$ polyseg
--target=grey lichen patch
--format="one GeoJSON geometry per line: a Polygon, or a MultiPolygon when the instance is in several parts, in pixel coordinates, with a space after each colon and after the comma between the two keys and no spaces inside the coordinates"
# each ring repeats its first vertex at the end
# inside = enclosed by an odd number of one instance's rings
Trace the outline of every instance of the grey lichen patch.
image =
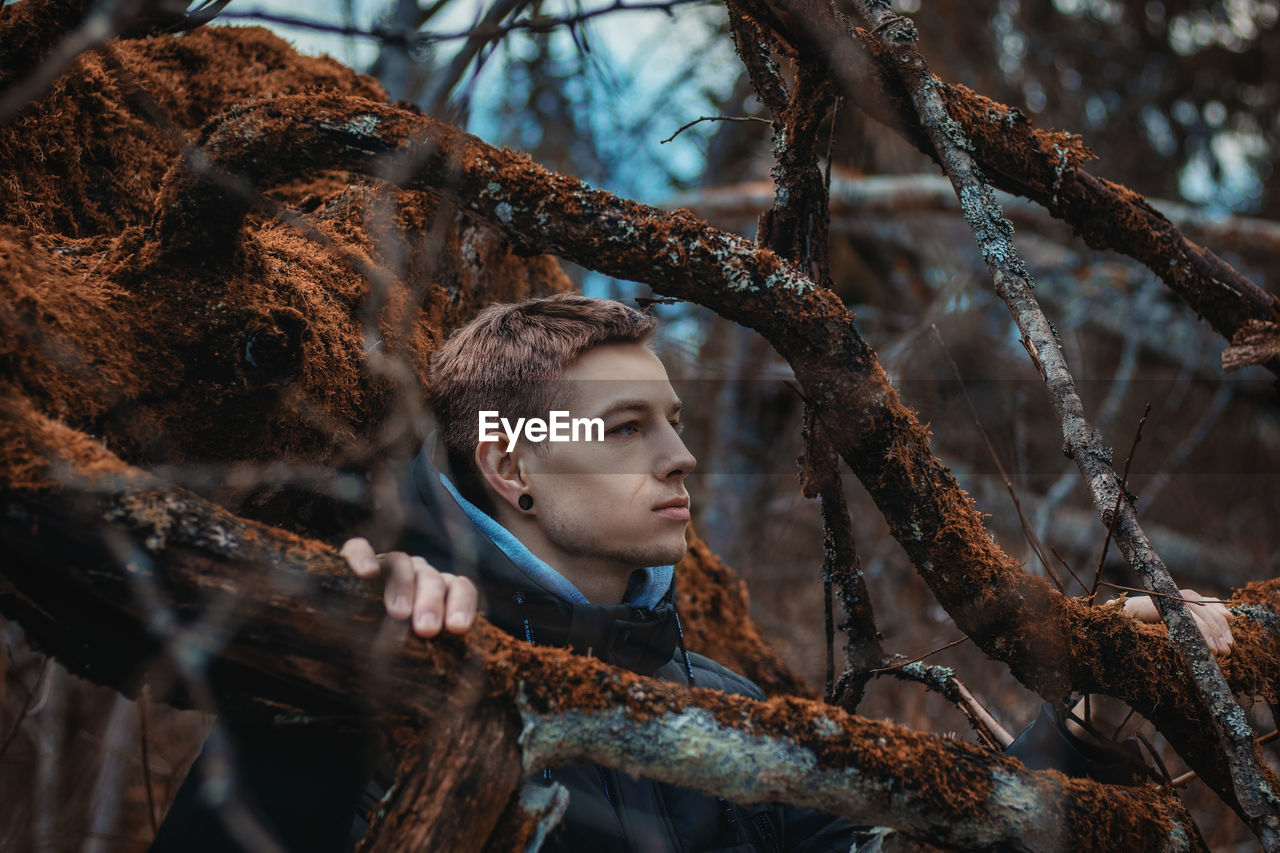
{"type": "Polygon", "coordinates": [[[1232,702],[1224,708],[1225,714],[1224,723],[1228,730],[1229,736],[1238,743],[1251,742],[1254,736],[1254,732],[1247,720],[1244,710],[1236,702],[1232,702]]]}
{"type": "Polygon", "coordinates": [[[379,118],[373,115],[367,114],[359,114],[350,118],[345,124],[344,129],[348,132],[354,135],[376,136],[380,123],[379,118]]]}
{"type": "Polygon", "coordinates": [[[1238,617],[1244,617],[1257,622],[1267,631],[1280,636],[1280,617],[1270,608],[1256,604],[1243,604],[1232,608],[1231,611],[1238,617]]]}
{"type": "Polygon", "coordinates": [[[1053,169],[1054,175],[1052,186],[1052,204],[1058,205],[1058,194],[1065,177],[1074,174],[1074,168],[1070,165],[1069,150],[1055,143],[1053,147],[1056,158],[1053,169]]]}
{"type": "Polygon", "coordinates": [[[877,28],[883,35],[884,39],[897,44],[909,44],[917,41],[919,36],[918,31],[913,21],[907,17],[890,13],[891,17],[887,17],[877,28]]]}
{"type": "Polygon", "coordinates": [[[937,129],[950,144],[962,151],[971,152],[975,150],[963,127],[947,110],[940,94],[940,88],[937,79],[931,76],[921,82],[919,90],[920,97],[927,102],[929,112],[935,117],[937,129]]]}
{"type": "Polygon", "coordinates": [[[833,720],[824,716],[818,718],[813,721],[814,729],[819,736],[825,738],[833,738],[843,735],[843,728],[833,720]]]}
{"type": "Polygon", "coordinates": [[[817,763],[812,753],[787,740],[753,735],[721,725],[709,710],[689,707],[678,713],[669,712],[649,720],[634,720],[622,708],[593,713],[574,710],[548,718],[524,711],[520,740],[525,754],[526,772],[554,761],[593,761],[655,778],[680,776],[681,784],[710,790],[723,789],[724,794],[743,804],[755,803],[775,793],[780,786],[792,790],[804,788],[802,780],[817,771],[817,763]],[[730,779],[726,779],[726,765],[735,768],[730,779]]]}
{"type": "Polygon", "coordinates": [[[959,195],[962,212],[972,229],[987,266],[1007,270],[1025,282],[1029,282],[1029,276],[1021,259],[1013,244],[1014,229],[1011,222],[1003,216],[994,193],[987,184],[965,185],[959,195]]]}
{"type": "Polygon", "coordinates": [[[1003,109],[988,109],[985,113],[985,117],[988,123],[992,125],[1002,125],[1007,129],[1011,129],[1025,118],[1021,111],[1013,107],[1007,107],[1003,109]]]}
{"type": "Polygon", "coordinates": [[[917,660],[901,668],[904,674],[916,681],[927,685],[931,685],[940,690],[945,687],[955,674],[954,668],[936,665],[927,665],[917,660]]]}
{"type": "Polygon", "coordinates": [[[751,275],[751,270],[742,261],[741,257],[730,255],[721,263],[721,268],[724,272],[724,282],[731,291],[752,291],[756,288],[754,275],[751,275]]]}
{"type": "Polygon", "coordinates": [[[495,208],[495,216],[503,225],[510,225],[513,218],[513,208],[508,202],[502,201],[497,204],[495,208]]]}
{"type": "Polygon", "coordinates": [[[1058,849],[1063,820],[1041,791],[1017,776],[998,769],[991,773],[992,787],[987,807],[994,813],[998,813],[1008,825],[1015,827],[1020,842],[1026,849],[1037,850],[1058,849]]]}
{"type": "Polygon", "coordinates": [[[759,268],[754,248],[745,251],[726,238],[719,246],[708,246],[711,256],[721,269],[726,287],[733,292],[766,292],[770,290],[780,289],[803,295],[814,289],[814,283],[791,268],[781,264],[772,272],[766,274],[759,268]]]}

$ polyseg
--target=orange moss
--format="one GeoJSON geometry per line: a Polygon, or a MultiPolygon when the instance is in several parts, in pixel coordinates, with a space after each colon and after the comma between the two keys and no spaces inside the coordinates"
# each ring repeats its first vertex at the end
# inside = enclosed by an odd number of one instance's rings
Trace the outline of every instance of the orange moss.
{"type": "MultiPolygon", "coordinates": [[[[362,178],[312,168],[302,152],[280,152],[278,185],[259,188],[315,231],[309,235],[267,213],[247,217],[232,256],[218,258],[216,266],[185,258],[177,265],[158,260],[153,222],[164,177],[178,164],[178,154],[212,117],[250,101],[292,93],[335,93],[385,100],[380,86],[331,60],[300,57],[282,40],[259,28],[205,27],[185,35],[116,40],[72,64],[49,94],[0,131],[0,186],[13,189],[0,214],[0,362],[5,380],[48,416],[100,438],[126,461],[137,464],[276,459],[360,467],[420,439],[414,418],[379,434],[395,413],[420,411],[430,351],[483,304],[565,289],[570,285],[553,258],[519,256],[505,240],[426,192],[390,191],[362,178]],[[403,248],[403,263],[383,248],[403,248]]],[[[271,490],[217,496],[246,513],[307,528],[334,522],[325,512],[309,520],[305,505],[311,498],[271,490]]]]}
{"type": "Polygon", "coordinates": [[[688,553],[676,568],[678,597],[677,605],[686,629],[685,640],[690,649],[708,656],[755,681],[769,695],[793,695],[816,698],[815,692],[784,664],[781,659],[765,641],[750,616],[748,591],[745,584],[691,530],[688,553]]]}

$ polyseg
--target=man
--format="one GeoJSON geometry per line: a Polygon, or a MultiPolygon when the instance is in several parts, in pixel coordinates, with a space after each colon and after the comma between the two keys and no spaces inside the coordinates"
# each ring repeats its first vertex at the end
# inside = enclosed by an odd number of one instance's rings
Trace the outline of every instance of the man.
{"type": "MultiPolygon", "coordinates": [[[[697,463],[679,436],[681,405],[661,363],[648,346],[657,321],[618,302],[565,295],[488,308],[450,338],[433,357],[430,392],[440,439],[414,459],[404,492],[408,521],[402,550],[378,556],[367,540],[351,540],[341,549],[355,572],[364,577],[386,572],[386,609],[424,637],[468,630],[479,603],[494,624],[531,643],[565,646],[643,675],[764,698],[755,684],[698,654],[685,651],[675,601],[673,566],[685,553],[690,500],[683,482],[697,463]],[[560,441],[522,428],[532,418],[547,420],[558,410],[591,424],[576,440],[560,441]],[[481,441],[480,412],[494,412],[498,428],[481,441]]],[[[288,850],[343,850],[361,790],[374,769],[369,735],[238,727],[233,736],[234,783],[219,786],[220,804],[200,783],[205,757],[182,788],[153,849],[220,849],[248,845],[225,825],[232,794],[288,850]]],[[[599,767],[576,765],[544,770],[532,783],[565,785],[570,795],[567,813],[543,850],[749,850],[848,851],[854,826],[814,811],[778,806],[739,807],[720,798],[599,767]]]]}
{"type": "MultiPolygon", "coordinates": [[[[685,651],[675,600],[672,565],[684,555],[690,500],[683,482],[697,463],[680,438],[680,402],[649,343],[656,321],[616,302],[565,295],[488,308],[447,340],[432,360],[431,400],[439,422],[439,440],[414,459],[405,489],[407,524],[401,550],[381,555],[364,539],[349,540],[341,549],[356,575],[386,575],[386,610],[423,637],[468,630],[480,603],[493,623],[530,643],[563,646],[647,676],[763,698],[758,686],[704,657],[685,651]],[[532,420],[553,421],[557,410],[594,427],[565,442],[546,429],[524,429],[532,420]]],[[[602,767],[575,765],[545,770],[532,783],[565,785],[571,795],[565,816],[543,850],[848,851],[857,829],[850,823],[804,809],[767,805],[746,808],[678,786],[639,779],[602,767]]],[[[367,732],[349,736],[238,730],[234,785],[259,822],[289,850],[339,850],[363,829],[359,820],[346,832],[377,755],[367,732]]],[[[220,849],[246,842],[223,827],[228,812],[187,780],[153,849],[220,849]]]]}

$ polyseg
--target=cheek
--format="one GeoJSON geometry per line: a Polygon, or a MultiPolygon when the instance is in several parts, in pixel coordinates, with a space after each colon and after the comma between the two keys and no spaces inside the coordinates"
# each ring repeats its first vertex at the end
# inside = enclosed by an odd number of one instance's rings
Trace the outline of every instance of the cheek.
{"type": "Polygon", "coordinates": [[[571,485],[567,483],[562,493],[555,497],[561,523],[586,529],[608,527],[615,530],[641,528],[650,520],[642,491],[643,482],[635,483],[632,478],[616,475],[596,475],[584,477],[571,485]]]}

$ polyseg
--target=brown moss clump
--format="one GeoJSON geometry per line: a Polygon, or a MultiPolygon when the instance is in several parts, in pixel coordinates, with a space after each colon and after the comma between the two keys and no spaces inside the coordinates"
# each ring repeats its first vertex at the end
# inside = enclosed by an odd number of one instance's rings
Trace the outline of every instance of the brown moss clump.
{"type": "Polygon", "coordinates": [[[688,553],[676,567],[678,596],[677,607],[683,618],[686,643],[691,650],[704,654],[753,680],[769,695],[792,695],[816,699],[816,693],[786,666],[774,650],[765,642],[749,613],[749,598],[745,583],[726,567],[703,540],[691,535],[688,553]]]}
{"type": "MultiPolygon", "coordinates": [[[[485,304],[567,289],[569,284],[553,257],[532,254],[429,190],[406,190],[348,172],[320,146],[286,145],[299,116],[372,110],[401,129],[423,120],[414,111],[388,106],[378,84],[329,60],[301,57],[264,29],[209,27],[185,35],[116,40],[71,64],[52,90],[0,130],[0,181],[15,201],[0,211],[0,392],[6,418],[0,433],[0,490],[22,495],[62,485],[58,463],[80,476],[100,468],[160,467],[232,511],[309,535],[342,536],[360,516],[329,490],[337,468],[377,477],[389,453],[413,451],[424,430],[422,406],[430,354],[443,338],[485,304]],[[255,176],[256,207],[227,185],[193,182],[182,152],[197,143],[235,174],[255,176]],[[277,140],[269,163],[233,159],[252,148],[253,135],[277,140]]],[[[771,691],[806,692],[764,643],[747,612],[745,589],[698,541],[680,584],[692,644],[745,671],[771,691]]],[[[67,21],[17,15],[6,8],[0,32],[61,32],[67,21]]],[[[545,173],[522,155],[501,161],[505,180],[535,182],[545,173]]],[[[458,130],[438,127],[446,148],[478,156],[458,130]]]]}
{"type": "MultiPolygon", "coordinates": [[[[298,56],[284,41],[259,28],[205,27],[184,35],[115,40],[71,64],[50,92],[0,129],[0,278],[0,382],[6,395],[30,401],[35,410],[102,441],[126,462],[142,465],[271,461],[363,469],[419,440],[427,361],[437,343],[484,304],[566,289],[569,284],[553,258],[520,256],[501,236],[428,193],[399,191],[349,173],[319,170],[300,152],[281,152],[270,185],[253,187],[268,198],[267,208],[244,219],[230,248],[211,259],[188,253],[163,256],[154,227],[167,177],[180,168],[181,154],[218,115],[279,96],[340,94],[386,102],[379,84],[330,60],[298,56]]],[[[213,495],[241,512],[308,530],[333,529],[332,504],[288,486],[255,484],[213,495]]],[[[52,38],[67,22],[36,15],[36,3],[5,10],[0,31],[32,37],[31,27],[46,26],[52,38]]],[[[225,223],[211,210],[212,219],[190,223],[192,247],[225,223]]],[[[20,485],[11,472],[37,470],[5,458],[8,486],[20,485]]]]}

